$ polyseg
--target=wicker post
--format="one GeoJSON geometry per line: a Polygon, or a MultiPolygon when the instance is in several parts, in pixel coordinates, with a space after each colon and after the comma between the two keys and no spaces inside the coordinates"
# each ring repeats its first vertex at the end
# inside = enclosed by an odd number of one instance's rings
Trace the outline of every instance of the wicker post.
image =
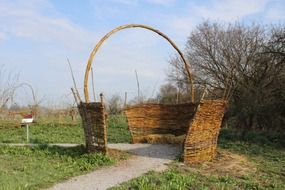
{"type": "Polygon", "coordinates": [[[108,116],[105,110],[104,98],[103,93],[100,93],[100,97],[101,103],[103,107],[103,129],[102,127],[103,132],[102,130],[103,140],[101,146],[104,147],[104,152],[107,153],[107,125],[106,120],[107,122],[107,116],[108,116]]]}
{"type": "Polygon", "coordinates": [[[187,133],[184,145],[184,163],[189,164],[200,162],[208,161],[212,159],[216,156],[217,144],[218,137],[227,102],[223,100],[205,100],[199,104],[193,119],[189,124],[189,129],[187,133]]]}
{"type": "Polygon", "coordinates": [[[84,130],[85,138],[86,150],[88,153],[92,153],[98,151],[100,151],[106,153],[107,151],[107,137],[105,117],[105,113],[104,106],[102,102],[86,103],[82,103],[82,102],[78,105],[78,109],[82,119],[82,125],[84,130]]]}

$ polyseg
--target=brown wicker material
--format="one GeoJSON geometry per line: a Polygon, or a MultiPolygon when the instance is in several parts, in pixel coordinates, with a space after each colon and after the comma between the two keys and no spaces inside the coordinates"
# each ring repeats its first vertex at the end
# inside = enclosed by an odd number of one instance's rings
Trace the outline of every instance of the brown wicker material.
{"type": "Polygon", "coordinates": [[[124,112],[127,118],[128,124],[129,129],[131,133],[133,143],[155,143],[153,142],[162,143],[172,143],[173,140],[170,138],[164,138],[163,136],[175,135],[173,136],[176,137],[186,134],[189,126],[189,122],[193,117],[196,108],[196,104],[190,103],[183,104],[170,105],[156,104],[142,104],[130,107],[125,109],[124,112]]]}
{"type": "Polygon", "coordinates": [[[99,102],[94,102],[96,103],[81,103],[78,105],[78,109],[82,119],[82,125],[84,129],[85,139],[86,145],[86,149],[89,153],[98,151],[107,152],[107,131],[105,119],[105,112],[104,108],[103,103],[99,102]]]}
{"type": "Polygon", "coordinates": [[[216,153],[218,136],[224,114],[226,103],[226,101],[222,100],[208,100],[200,103],[193,119],[190,123],[189,130],[187,134],[184,146],[184,163],[189,164],[199,162],[208,161],[215,157],[216,153]]]}
{"type": "Polygon", "coordinates": [[[124,110],[124,112],[127,117],[128,124],[131,134],[133,143],[184,143],[184,162],[188,164],[193,163],[211,160],[216,155],[217,141],[226,104],[226,101],[222,100],[207,100],[197,104],[190,103],[184,104],[169,105],[157,104],[142,104],[130,107],[124,110]],[[176,137],[181,138],[177,140],[174,138],[176,137]]]}

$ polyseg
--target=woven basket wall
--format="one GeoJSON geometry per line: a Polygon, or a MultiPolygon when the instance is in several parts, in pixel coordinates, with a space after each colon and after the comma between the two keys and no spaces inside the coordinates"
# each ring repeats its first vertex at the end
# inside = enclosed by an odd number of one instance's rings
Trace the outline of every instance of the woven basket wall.
{"type": "Polygon", "coordinates": [[[89,153],[98,151],[107,152],[107,130],[105,117],[105,112],[103,104],[100,102],[96,102],[94,103],[81,103],[78,105],[78,109],[82,119],[82,125],[84,130],[85,138],[86,149],[89,153]]]}
{"type": "Polygon", "coordinates": [[[208,100],[200,103],[198,107],[194,117],[192,121],[189,125],[189,130],[187,134],[184,146],[184,163],[189,164],[199,162],[208,161],[214,158],[216,154],[217,146],[217,141],[221,125],[225,110],[226,101],[222,100],[208,100]]]}
{"type": "Polygon", "coordinates": [[[127,118],[129,130],[130,130],[132,138],[132,142],[135,143],[172,143],[170,138],[163,138],[170,135],[177,136],[185,135],[187,133],[189,125],[189,121],[193,118],[196,108],[196,104],[190,103],[184,104],[169,105],[157,104],[142,104],[130,107],[125,109],[124,112],[127,118]]]}

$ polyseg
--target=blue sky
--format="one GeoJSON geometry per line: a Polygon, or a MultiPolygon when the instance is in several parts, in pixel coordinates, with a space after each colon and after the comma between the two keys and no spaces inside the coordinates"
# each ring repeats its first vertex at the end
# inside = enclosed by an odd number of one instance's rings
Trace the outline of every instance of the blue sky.
{"type": "MultiPolygon", "coordinates": [[[[72,83],[66,60],[68,57],[72,63],[78,85],[82,93],[84,71],[89,55],[94,46],[105,33],[117,26],[129,23],[139,23],[149,25],[160,30],[166,34],[183,50],[187,38],[196,25],[207,19],[212,21],[233,22],[239,20],[246,24],[252,22],[264,24],[285,23],[285,0],[279,0],[158,0],[55,0],[0,0],[0,65],[5,65],[6,70],[13,71],[20,74],[21,81],[30,83],[36,90],[38,97],[44,97],[44,104],[49,105],[63,104],[71,101],[70,90],[72,83]]],[[[160,85],[165,82],[166,72],[169,66],[167,62],[171,56],[175,55],[175,51],[162,39],[150,32],[139,29],[130,29],[116,34],[109,39],[100,50],[94,62],[95,84],[96,93],[104,92],[107,98],[114,94],[123,95],[126,90],[131,98],[136,95],[136,84],[134,70],[138,71],[143,93],[148,97],[153,96],[160,85]]],[[[18,93],[16,98],[27,101],[32,98],[26,93],[18,93]]]]}

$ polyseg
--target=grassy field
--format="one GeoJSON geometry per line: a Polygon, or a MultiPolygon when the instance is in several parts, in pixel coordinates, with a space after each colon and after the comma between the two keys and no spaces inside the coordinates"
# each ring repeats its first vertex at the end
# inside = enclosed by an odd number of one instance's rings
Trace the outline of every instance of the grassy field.
{"type": "MultiPolygon", "coordinates": [[[[72,124],[68,125],[68,123],[63,125],[62,123],[37,123],[39,124],[34,124],[29,128],[30,134],[30,142],[33,143],[45,144],[48,143],[74,143],[83,144],[84,142],[83,130],[80,123],[76,125],[72,124]]],[[[127,124],[125,118],[121,116],[110,116],[108,120],[108,142],[111,143],[130,142],[130,135],[127,129],[127,124]]],[[[26,127],[19,128],[21,127],[11,127],[10,128],[8,124],[7,127],[0,128],[0,143],[26,143],[26,127]]]]}
{"type": "MultiPolygon", "coordinates": [[[[140,189],[144,190],[159,189],[272,189],[285,189],[285,152],[284,147],[285,141],[284,134],[278,133],[258,132],[249,132],[245,135],[239,131],[230,129],[223,129],[219,138],[219,152],[217,157],[214,161],[189,167],[182,165],[178,158],[169,169],[161,173],[151,172],[143,176],[122,184],[111,189],[140,189]]],[[[117,158],[125,158],[125,154],[119,154],[107,157],[100,154],[91,155],[87,155],[83,153],[82,147],[69,148],[65,148],[41,146],[31,148],[25,147],[14,147],[0,146],[0,189],[37,189],[45,187],[74,175],[78,175],[95,169],[101,166],[113,164],[117,158]]],[[[51,124],[45,124],[32,125],[30,129],[31,142],[38,143],[83,143],[83,131],[79,124],[70,126],[55,123],[51,124]]],[[[118,116],[109,117],[108,124],[108,141],[112,143],[125,142],[130,142],[130,135],[128,131],[125,118],[118,116]]],[[[25,128],[3,127],[0,130],[0,142],[10,143],[21,143],[25,142],[25,128]]]]}
{"type": "Polygon", "coordinates": [[[145,175],[125,183],[124,183],[117,187],[111,188],[113,190],[123,190],[127,189],[134,190],[156,190],[161,189],[165,190],[172,189],[178,190],[187,189],[199,189],[203,190],[210,189],[238,189],[285,189],[285,151],[279,142],[281,141],[278,135],[263,135],[256,133],[250,133],[241,141],[236,131],[228,130],[223,130],[219,142],[219,153],[217,157],[214,161],[189,167],[182,165],[181,162],[176,162],[167,170],[161,173],[151,172],[145,175]]]}
{"type": "MultiPolygon", "coordinates": [[[[30,127],[30,142],[42,144],[42,146],[30,147],[16,147],[0,146],[0,190],[31,189],[40,189],[73,176],[83,174],[96,169],[101,166],[112,165],[118,160],[127,158],[126,153],[112,151],[108,157],[101,154],[97,154],[89,155],[84,153],[82,146],[71,148],[49,147],[43,144],[51,143],[84,143],[83,132],[81,125],[74,125],[51,123],[46,123],[44,124],[36,124],[30,127]]],[[[118,117],[110,117],[109,119],[108,138],[110,143],[126,142],[130,142],[130,135],[127,129],[126,119],[120,116],[118,117]]],[[[0,143],[26,143],[26,128],[13,127],[13,123],[9,126],[10,122],[5,124],[0,129],[0,143]]]]}
{"type": "Polygon", "coordinates": [[[16,147],[0,146],[0,189],[3,190],[30,189],[38,189],[47,187],[55,183],[76,175],[83,174],[96,169],[101,166],[111,165],[115,163],[117,159],[122,159],[126,157],[126,154],[118,152],[114,153],[109,156],[106,156],[100,153],[94,154],[85,154],[81,146],[70,148],[40,146],[32,147],[16,147]]]}

